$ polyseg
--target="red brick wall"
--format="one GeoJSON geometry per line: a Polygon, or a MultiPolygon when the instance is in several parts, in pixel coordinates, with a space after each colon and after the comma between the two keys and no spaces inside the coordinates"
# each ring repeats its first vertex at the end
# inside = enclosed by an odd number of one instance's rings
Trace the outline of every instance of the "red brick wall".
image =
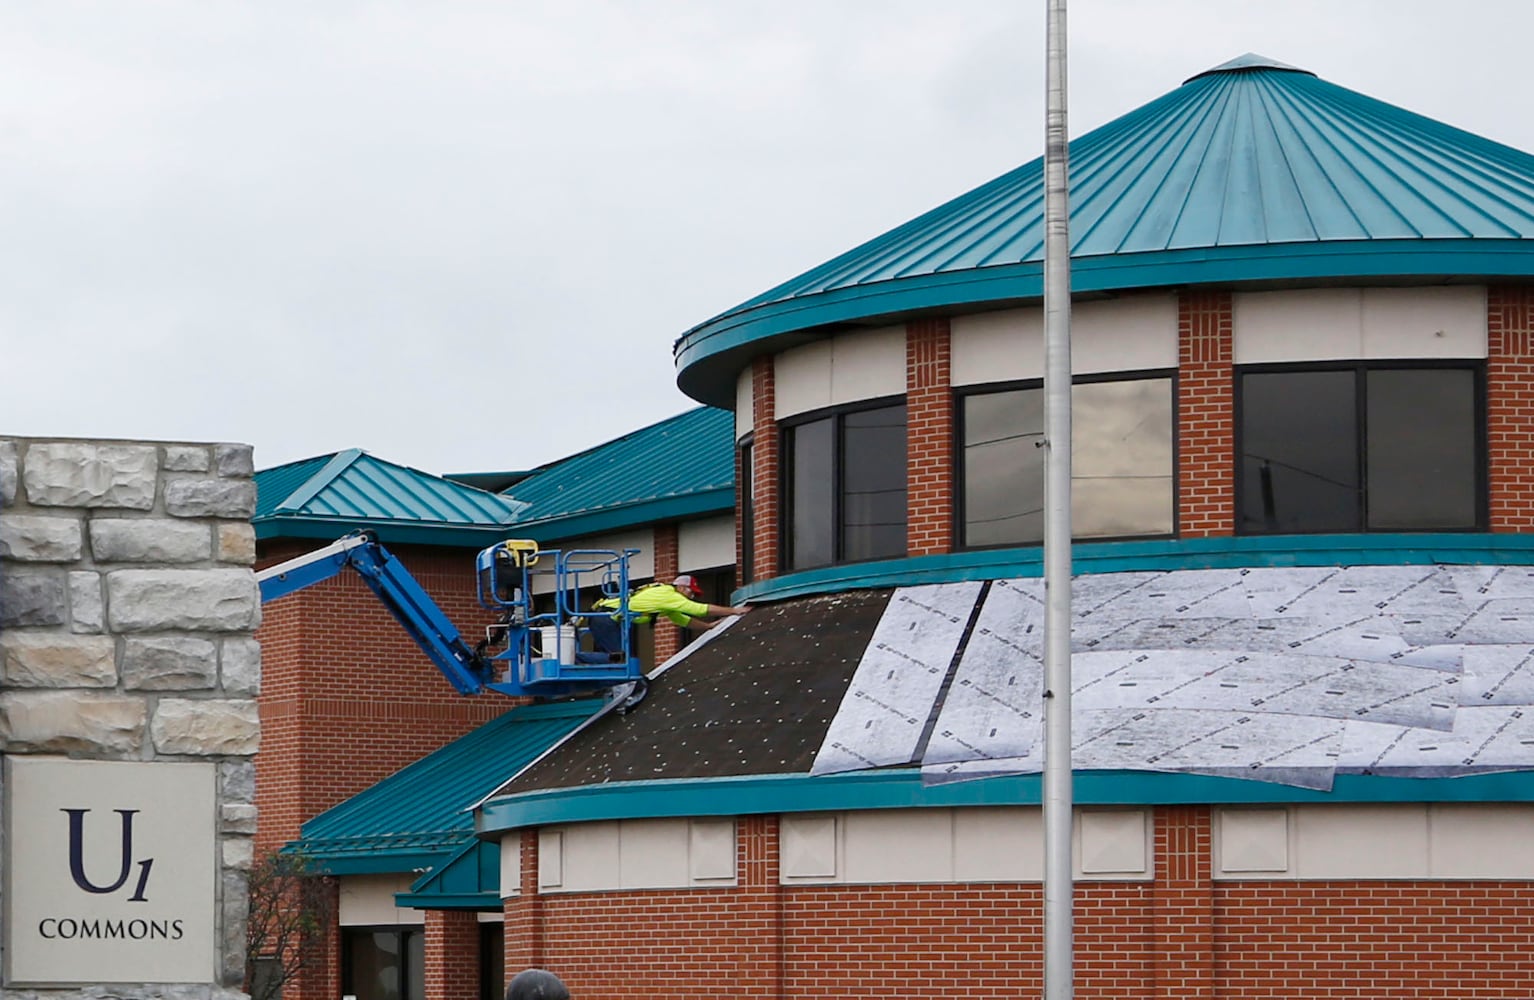
{"type": "Polygon", "coordinates": [[[1155,809],[1155,879],[1152,892],[1152,910],[1155,995],[1166,999],[1214,997],[1213,941],[1212,816],[1208,806],[1168,806],[1155,809]]]}
{"type": "Polygon", "coordinates": [[[1491,530],[1502,532],[1526,532],[1534,530],[1534,287],[1491,286],[1488,290],[1487,428],[1489,472],[1489,509],[1491,530]]]}
{"type": "Polygon", "coordinates": [[[479,1000],[480,989],[479,972],[479,924],[474,911],[428,910],[425,915],[424,941],[425,1000],[479,1000]]]}
{"type": "Polygon", "coordinates": [[[1179,296],[1178,448],[1178,518],[1181,537],[1232,535],[1234,531],[1233,321],[1232,295],[1228,292],[1185,290],[1179,296]]]}
{"type": "MultiPolygon", "coordinates": [[[[954,995],[996,999],[1038,994],[1042,987],[1042,887],[1029,884],[778,886],[777,818],[746,817],[737,826],[737,889],[639,891],[535,896],[536,838],[524,835],[523,897],[507,904],[507,973],[538,964],[559,974],[583,1000],[678,995],[749,997],[897,997],[954,995]]],[[[1534,884],[1482,882],[1213,882],[1211,812],[1206,806],[1168,806],[1155,809],[1155,878],[1147,882],[1082,882],[1075,886],[1075,994],[1083,1000],[1137,998],[1519,997],[1534,997],[1534,884]]]]}
{"type": "MultiPolygon", "coordinates": [[[[348,572],[266,605],[257,638],[262,641],[263,676],[259,704],[263,742],[256,759],[259,850],[278,846],[298,836],[302,823],[514,706],[516,701],[492,693],[468,698],[457,693],[353,572],[348,572]]],[[[472,552],[391,546],[392,550],[472,644],[492,617],[475,600],[472,552]]],[[[282,543],[262,553],[262,566],[317,547],[307,543],[282,543]]]]}
{"type": "Polygon", "coordinates": [[[521,850],[520,894],[503,901],[503,958],[507,981],[525,968],[544,967],[543,924],[543,897],[538,894],[538,835],[536,829],[522,831],[521,850]]]}
{"type": "Polygon", "coordinates": [[[775,416],[775,385],[773,361],[770,357],[756,358],[752,364],[753,407],[754,411],[752,458],[755,506],[753,512],[753,572],[756,580],[765,580],[778,575],[780,545],[779,462],[780,443],[775,416]]]}
{"type": "MultiPolygon", "coordinates": [[[[675,579],[679,572],[679,531],[677,523],[656,525],[653,532],[654,580],[668,583],[675,579]]],[[[682,644],[681,630],[666,618],[657,616],[654,621],[654,661],[656,665],[663,663],[678,651],[682,644]]]]}
{"type": "Polygon", "coordinates": [[[1365,882],[1221,882],[1215,891],[1216,996],[1257,1000],[1374,997],[1528,998],[1534,995],[1534,886],[1527,883],[1463,882],[1417,883],[1371,881],[1365,882]]]}
{"type": "Polygon", "coordinates": [[[906,367],[908,440],[907,451],[908,531],[907,549],[910,556],[950,552],[953,540],[954,408],[950,379],[951,339],[948,319],[914,321],[906,327],[906,367]]]}

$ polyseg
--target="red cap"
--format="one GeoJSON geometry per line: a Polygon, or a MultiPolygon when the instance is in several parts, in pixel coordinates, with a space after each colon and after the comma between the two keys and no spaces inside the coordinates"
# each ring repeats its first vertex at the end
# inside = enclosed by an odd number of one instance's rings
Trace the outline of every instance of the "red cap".
{"type": "Polygon", "coordinates": [[[684,574],[677,577],[673,582],[673,586],[680,590],[688,593],[695,599],[701,597],[703,592],[701,587],[693,576],[684,574]]]}

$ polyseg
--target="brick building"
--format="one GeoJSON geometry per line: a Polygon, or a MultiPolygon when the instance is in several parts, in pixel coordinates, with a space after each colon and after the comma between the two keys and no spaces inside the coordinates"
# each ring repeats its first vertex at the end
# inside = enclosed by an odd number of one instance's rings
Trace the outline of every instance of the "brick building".
{"type": "MultiPolygon", "coordinates": [[[[1212,70],[1072,143],[1076,742],[1076,988],[1078,997],[1527,996],[1534,991],[1533,715],[1534,549],[1527,531],[1534,448],[1528,413],[1534,262],[1534,158],[1325,82],[1308,72],[1250,55],[1212,70]]],[[[653,680],[641,710],[593,722],[498,789],[477,810],[477,832],[500,847],[507,969],[538,964],[560,973],[579,996],[1016,996],[1040,987],[1042,915],[1036,603],[1042,499],[1042,168],[1034,161],[690,330],[677,343],[678,384],[701,403],[734,409],[742,598],[761,606],[653,680]]]]}
{"type": "MultiPolygon", "coordinates": [[[[284,997],[399,996],[457,996],[497,995],[502,948],[496,850],[479,847],[467,808],[589,715],[597,700],[534,706],[493,693],[459,696],[355,573],[347,572],[266,604],[262,623],[261,750],[256,759],[259,853],[295,843],[335,878],[339,915],[326,962],[284,989],[284,997]],[[442,969],[437,954],[458,954],[460,961],[440,979],[427,979],[442,969]]],[[[704,584],[710,600],[723,601],[734,582],[730,414],[700,407],[533,471],[440,477],[392,463],[354,449],[259,471],[254,523],[261,569],[360,530],[370,531],[399,559],[472,645],[493,616],[478,604],[473,566],[476,551],[509,537],[535,538],[543,547],[636,548],[630,567],[635,582],[690,572],[704,584]]],[[[641,658],[650,664],[677,651],[680,635],[669,623],[656,628],[641,658]]]]}

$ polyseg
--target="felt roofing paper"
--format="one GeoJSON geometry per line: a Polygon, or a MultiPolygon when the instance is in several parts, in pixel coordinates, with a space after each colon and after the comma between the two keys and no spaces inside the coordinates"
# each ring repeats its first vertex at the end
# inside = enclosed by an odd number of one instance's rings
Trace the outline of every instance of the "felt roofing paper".
{"type": "MultiPolygon", "coordinates": [[[[1073,581],[1073,765],[1078,769],[1126,769],[1230,775],[1324,789],[1337,771],[1439,776],[1534,767],[1534,574],[1524,567],[1370,566],[1199,570],[1088,575],[1073,581]]],[[[1021,579],[896,590],[815,759],[814,774],[920,762],[929,782],[1042,770],[1043,582],[1021,579]]]]}

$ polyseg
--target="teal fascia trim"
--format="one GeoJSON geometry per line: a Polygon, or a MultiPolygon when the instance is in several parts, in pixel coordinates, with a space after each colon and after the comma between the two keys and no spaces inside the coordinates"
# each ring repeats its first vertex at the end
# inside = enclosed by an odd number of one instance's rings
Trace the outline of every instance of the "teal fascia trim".
{"type": "Polygon", "coordinates": [[[410,873],[432,868],[442,863],[451,854],[439,850],[430,852],[382,852],[351,856],[326,856],[322,854],[311,855],[314,869],[317,873],[336,876],[410,873]]]}
{"type": "Polygon", "coordinates": [[[694,492],[679,496],[660,498],[603,510],[588,511],[507,525],[502,533],[506,537],[528,537],[540,542],[559,541],[667,521],[683,520],[711,514],[734,512],[734,489],[733,485],[694,492]]]}
{"type": "MultiPolygon", "coordinates": [[[[1430,534],[1354,534],[1255,536],[1083,543],[1073,545],[1072,569],[1079,574],[1159,570],[1346,565],[1489,564],[1534,565],[1534,534],[1434,533],[1430,534]]],[[[750,584],[734,593],[733,601],[770,601],[844,590],[958,581],[1041,576],[1042,549],[1032,547],[1019,549],[991,549],[833,566],[793,573],[750,584]]]]}
{"type": "MultiPolygon", "coordinates": [[[[816,777],[800,774],[619,783],[528,792],[485,802],[476,818],[478,835],[486,837],[525,827],[619,819],[741,815],[883,809],[936,808],[1041,804],[1042,776],[1022,775],[923,786],[919,770],[906,768],[816,777]]],[[[1088,771],[1074,774],[1075,801],[1079,805],[1266,804],[1339,802],[1534,802],[1534,772],[1516,772],[1439,779],[1338,775],[1330,793],[1234,778],[1152,772],[1088,771]]]]}
{"type": "Polygon", "coordinates": [[[499,893],[500,867],[500,849],[497,842],[472,840],[458,852],[417,879],[407,892],[395,893],[396,905],[409,908],[430,909],[463,909],[487,911],[499,911],[502,907],[499,893]]]}
{"type": "MultiPolygon", "coordinates": [[[[1461,279],[1534,276],[1534,240],[1470,238],[1456,239],[1319,241],[1170,250],[1072,257],[1072,293],[1089,294],[1163,287],[1352,279],[1419,278],[1440,283],[1450,276],[1461,279]]],[[[1025,303],[1043,297],[1042,261],[1025,262],[927,274],[811,293],[721,315],[690,330],[678,340],[675,351],[679,388],[698,402],[732,409],[738,369],[729,356],[747,357],[774,349],[773,338],[819,328],[896,316],[1025,303]]]]}
{"type": "Polygon", "coordinates": [[[515,525],[499,525],[479,527],[453,526],[352,518],[321,519],[311,515],[275,515],[252,520],[256,538],[262,540],[281,538],[316,539],[333,541],[354,531],[363,530],[372,531],[384,544],[414,544],[445,547],[458,547],[477,550],[510,537],[517,537],[515,525]]]}

